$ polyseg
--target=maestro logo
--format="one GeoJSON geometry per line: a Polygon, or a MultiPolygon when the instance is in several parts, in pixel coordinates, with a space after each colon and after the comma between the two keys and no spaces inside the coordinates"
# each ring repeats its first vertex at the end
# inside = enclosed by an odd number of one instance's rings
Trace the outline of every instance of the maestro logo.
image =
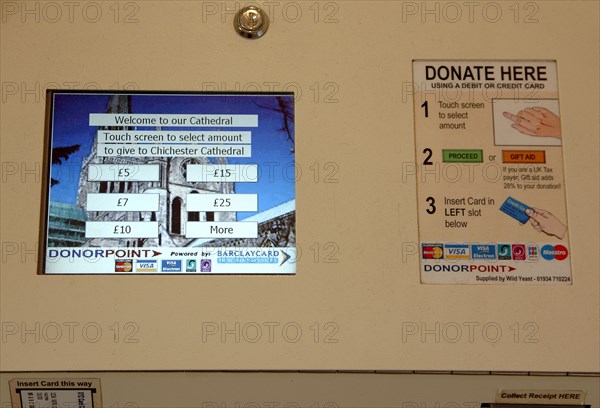
{"type": "Polygon", "coordinates": [[[443,245],[441,244],[422,244],[422,258],[425,259],[443,259],[444,255],[443,245]]]}
{"type": "Polygon", "coordinates": [[[541,255],[543,259],[550,261],[555,259],[560,261],[565,260],[568,256],[568,251],[566,247],[562,245],[554,245],[546,244],[541,249],[541,255]]]}

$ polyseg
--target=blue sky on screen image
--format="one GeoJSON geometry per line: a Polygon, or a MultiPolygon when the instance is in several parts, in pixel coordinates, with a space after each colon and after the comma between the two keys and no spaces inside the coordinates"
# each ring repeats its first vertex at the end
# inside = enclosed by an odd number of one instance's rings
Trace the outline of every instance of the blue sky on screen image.
{"type": "MultiPolygon", "coordinates": [[[[289,94],[278,95],[206,94],[132,94],[130,98],[130,113],[139,114],[219,114],[223,115],[246,114],[258,115],[258,128],[175,127],[161,126],[162,131],[174,130],[181,131],[189,130],[200,131],[252,131],[252,158],[226,158],[230,164],[259,164],[259,178],[258,183],[236,183],[235,189],[236,193],[257,193],[259,197],[259,213],[295,198],[294,155],[295,143],[293,116],[294,96],[289,94]],[[281,108],[281,102],[292,108],[287,132],[281,108]]],[[[58,182],[51,188],[50,201],[76,204],[79,180],[83,160],[90,154],[98,128],[89,124],[89,113],[105,113],[111,94],[98,94],[60,93],[54,95],[54,103],[51,148],[79,145],[79,149],[70,155],[58,165],[52,165],[51,177],[58,182]]],[[[134,130],[156,130],[156,127],[135,127],[134,130]]],[[[243,219],[255,213],[240,213],[237,219],[243,219]]]]}

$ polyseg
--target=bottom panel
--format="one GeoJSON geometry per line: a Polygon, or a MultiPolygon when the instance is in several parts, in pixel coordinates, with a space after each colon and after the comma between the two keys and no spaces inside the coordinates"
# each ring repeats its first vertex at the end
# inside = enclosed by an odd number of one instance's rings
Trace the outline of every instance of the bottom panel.
{"type": "MultiPolygon", "coordinates": [[[[217,408],[387,408],[393,407],[410,408],[478,408],[484,406],[496,406],[498,390],[509,390],[514,394],[520,391],[533,391],[543,396],[548,390],[581,391],[585,394],[585,406],[600,407],[600,376],[547,375],[465,374],[361,373],[332,373],[199,372],[73,372],[51,373],[18,373],[6,372],[0,374],[0,407],[5,408],[20,408],[28,406],[11,405],[9,381],[19,379],[30,385],[35,381],[62,384],[67,378],[77,384],[77,378],[88,382],[92,379],[100,379],[102,407],[145,408],[172,407],[217,408]]],[[[532,408],[540,406],[555,406],[556,402],[549,401],[547,405],[524,405],[532,408]]],[[[564,408],[573,404],[562,402],[564,408]]]]}

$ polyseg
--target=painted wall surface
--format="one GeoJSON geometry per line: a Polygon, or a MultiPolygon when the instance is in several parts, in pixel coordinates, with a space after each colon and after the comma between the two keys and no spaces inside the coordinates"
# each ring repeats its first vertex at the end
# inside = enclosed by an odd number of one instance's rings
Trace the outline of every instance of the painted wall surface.
{"type": "Polygon", "coordinates": [[[272,24],[267,34],[259,40],[247,40],[234,33],[233,18],[238,3],[213,1],[25,2],[2,1],[0,80],[1,85],[0,156],[2,162],[0,312],[2,324],[0,371],[124,370],[447,370],[600,372],[599,233],[599,77],[599,3],[588,1],[480,2],[403,2],[399,1],[265,2],[272,24]],[[291,91],[296,92],[297,244],[300,254],[296,276],[41,276],[36,274],[45,116],[46,88],[170,90],[291,91]],[[402,165],[415,162],[412,68],[414,59],[557,60],[562,129],[565,178],[573,286],[424,285],[420,283],[415,175],[402,165]]]}

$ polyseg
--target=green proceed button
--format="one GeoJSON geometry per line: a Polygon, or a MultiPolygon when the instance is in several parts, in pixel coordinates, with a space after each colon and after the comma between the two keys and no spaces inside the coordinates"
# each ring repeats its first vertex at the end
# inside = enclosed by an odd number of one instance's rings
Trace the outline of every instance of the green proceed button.
{"type": "Polygon", "coordinates": [[[443,162],[450,162],[473,163],[479,163],[483,162],[483,150],[470,150],[442,149],[443,157],[443,162]]]}

